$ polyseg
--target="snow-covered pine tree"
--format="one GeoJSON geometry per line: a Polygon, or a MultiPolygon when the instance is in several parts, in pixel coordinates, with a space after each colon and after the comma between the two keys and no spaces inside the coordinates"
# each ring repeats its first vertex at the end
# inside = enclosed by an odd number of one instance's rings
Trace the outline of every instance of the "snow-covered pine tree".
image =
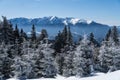
{"type": "Polygon", "coordinates": [[[93,53],[92,48],[89,44],[89,40],[88,40],[86,35],[84,35],[84,38],[81,42],[80,40],[80,45],[78,45],[75,52],[74,63],[74,72],[76,76],[80,77],[89,76],[93,70],[93,53]]]}
{"type": "Polygon", "coordinates": [[[64,62],[65,58],[64,60],[65,54],[63,53],[57,53],[55,57],[55,60],[57,64],[57,73],[61,75],[63,75],[63,70],[64,62]]]}
{"type": "Polygon", "coordinates": [[[25,79],[28,78],[26,79],[31,78],[30,74],[31,75],[32,66],[34,65],[33,55],[34,57],[34,52],[35,52],[33,48],[30,48],[30,42],[28,41],[24,41],[22,44],[22,46],[21,55],[16,55],[16,57],[14,59],[14,64],[13,65],[15,69],[13,72],[14,72],[16,78],[23,79],[23,78],[25,79]]]}
{"type": "Polygon", "coordinates": [[[9,47],[7,44],[6,46],[4,42],[2,42],[2,44],[0,46],[0,72],[1,76],[0,74],[1,78],[6,79],[12,77],[12,70],[13,70],[11,66],[13,64],[13,60],[8,56],[8,51],[9,47]]]}
{"type": "Polygon", "coordinates": [[[47,77],[51,78],[56,76],[56,69],[55,64],[56,66],[55,61],[53,55],[54,51],[51,47],[50,49],[51,44],[50,43],[49,45],[47,40],[46,43],[45,43],[41,41],[39,45],[38,44],[38,49],[36,50],[37,58],[36,56],[36,61],[33,69],[34,77],[37,78],[43,77],[47,77]]]}
{"type": "Polygon", "coordinates": [[[73,59],[75,55],[74,50],[74,46],[70,45],[72,46],[69,45],[66,45],[64,49],[64,51],[62,51],[62,54],[64,54],[64,58],[63,65],[64,63],[63,68],[63,74],[62,75],[66,77],[69,77],[74,75],[74,71],[73,73],[74,68],[73,61],[75,59],[73,59]]]}
{"type": "Polygon", "coordinates": [[[98,58],[99,58],[101,69],[102,67],[101,71],[105,72],[112,71],[120,69],[120,63],[119,65],[120,61],[120,51],[119,47],[120,45],[114,45],[117,43],[111,38],[110,37],[109,41],[104,41],[102,42],[102,46],[100,48],[100,52],[99,50],[100,54],[98,58]]]}

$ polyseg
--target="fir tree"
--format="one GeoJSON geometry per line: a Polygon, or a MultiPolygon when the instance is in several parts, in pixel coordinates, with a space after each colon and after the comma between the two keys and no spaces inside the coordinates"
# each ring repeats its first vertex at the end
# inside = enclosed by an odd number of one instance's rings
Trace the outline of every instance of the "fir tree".
{"type": "Polygon", "coordinates": [[[58,34],[55,38],[54,48],[56,52],[61,52],[61,49],[64,47],[62,35],[60,31],[59,32],[58,34]]]}
{"type": "Polygon", "coordinates": [[[101,69],[102,67],[101,71],[106,72],[110,71],[114,71],[120,69],[120,64],[119,66],[120,60],[120,55],[119,51],[120,53],[119,45],[115,45],[115,43],[113,39],[112,38],[108,41],[104,41],[102,42],[102,46],[100,48],[100,54],[98,58],[99,58],[101,69]]]}
{"type": "Polygon", "coordinates": [[[42,29],[41,32],[39,39],[40,41],[43,40],[45,39],[43,38],[48,38],[48,34],[46,30],[47,29],[42,29]]]}
{"type": "Polygon", "coordinates": [[[76,76],[80,77],[89,76],[93,70],[93,56],[92,47],[88,45],[89,43],[89,41],[88,41],[86,36],[84,36],[84,38],[80,43],[80,45],[76,48],[74,62],[74,72],[76,76]]]}
{"type": "Polygon", "coordinates": [[[63,65],[64,63],[63,68],[63,76],[68,77],[73,76],[74,75],[74,71],[72,70],[74,70],[74,66],[73,61],[74,63],[74,55],[75,57],[74,53],[75,55],[74,50],[74,46],[67,46],[69,45],[65,46],[63,53],[64,53],[64,58],[63,65]]]}
{"type": "Polygon", "coordinates": [[[19,39],[20,34],[19,36],[19,30],[17,26],[17,24],[16,24],[14,32],[15,39],[19,39]]]}
{"type": "Polygon", "coordinates": [[[70,27],[68,27],[67,36],[67,44],[69,45],[73,45],[73,39],[72,34],[70,30],[70,27]]]}
{"type": "Polygon", "coordinates": [[[118,27],[114,26],[111,31],[113,33],[111,35],[116,45],[117,44],[119,43],[118,35],[119,37],[117,28],[118,27]]]}
{"type": "Polygon", "coordinates": [[[19,40],[21,44],[24,40],[27,40],[27,34],[22,30],[24,29],[21,29],[20,34],[20,39],[19,40]]]}
{"type": "Polygon", "coordinates": [[[0,42],[4,42],[3,41],[7,44],[10,43],[14,43],[14,41],[15,41],[13,28],[12,28],[10,23],[7,21],[6,17],[2,17],[3,19],[3,20],[0,31],[0,42]]]}
{"type": "Polygon", "coordinates": [[[111,35],[111,29],[109,29],[105,37],[105,41],[109,41],[109,39],[111,35]]]}
{"type": "Polygon", "coordinates": [[[14,69],[14,71],[13,71],[15,75],[16,78],[23,79],[27,79],[31,78],[32,67],[34,64],[33,55],[34,57],[34,51],[31,47],[30,49],[30,42],[28,41],[24,41],[22,44],[22,46],[21,55],[16,55],[14,59],[14,65],[13,63],[14,69]]]}
{"type": "Polygon", "coordinates": [[[31,41],[35,41],[36,39],[36,33],[34,24],[33,23],[31,34],[31,41]]]}
{"type": "Polygon", "coordinates": [[[63,41],[63,45],[66,45],[67,43],[67,36],[68,32],[67,31],[67,26],[65,26],[62,32],[62,36],[64,43],[63,41]]]}
{"type": "Polygon", "coordinates": [[[35,64],[33,69],[34,77],[38,78],[42,77],[46,77],[51,78],[56,76],[56,72],[55,63],[53,56],[54,50],[50,48],[50,46],[51,44],[41,42],[41,44],[39,44],[38,49],[36,51],[37,55],[35,64]]]}
{"type": "Polygon", "coordinates": [[[89,38],[90,42],[90,46],[91,45],[99,46],[99,44],[95,38],[94,39],[94,34],[92,33],[91,32],[89,38]]]}
{"type": "Polygon", "coordinates": [[[13,76],[12,72],[13,70],[11,66],[13,64],[13,60],[8,56],[8,47],[10,46],[6,45],[5,44],[3,41],[0,47],[0,61],[1,59],[0,64],[0,68],[1,66],[0,70],[0,74],[2,75],[0,75],[3,79],[7,79],[12,77],[13,76]]]}

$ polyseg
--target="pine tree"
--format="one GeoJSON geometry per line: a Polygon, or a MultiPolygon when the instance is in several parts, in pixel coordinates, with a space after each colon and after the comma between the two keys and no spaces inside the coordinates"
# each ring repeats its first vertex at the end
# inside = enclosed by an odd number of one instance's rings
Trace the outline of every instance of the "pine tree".
{"type": "Polygon", "coordinates": [[[111,35],[111,29],[109,29],[105,37],[105,41],[109,41],[109,39],[111,35]]]}
{"type": "Polygon", "coordinates": [[[117,44],[119,43],[118,35],[119,37],[117,28],[118,27],[114,26],[111,31],[113,33],[111,35],[116,45],[117,44]]]}
{"type": "Polygon", "coordinates": [[[70,27],[68,27],[67,36],[67,44],[69,45],[73,45],[73,39],[72,34],[70,30],[70,27]]]}
{"type": "Polygon", "coordinates": [[[0,78],[2,79],[4,76],[3,72],[3,68],[4,60],[6,59],[7,55],[5,47],[5,44],[3,42],[0,46],[0,78]]]}
{"type": "Polygon", "coordinates": [[[24,29],[21,29],[20,34],[20,39],[19,40],[21,44],[24,40],[27,40],[27,34],[22,30],[24,29]]]}
{"type": "Polygon", "coordinates": [[[64,42],[63,43],[65,46],[67,43],[67,34],[68,34],[67,30],[67,26],[65,26],[62,32],[62,37],[64,42]]]}
{"type": "Polygon", "coordinates": [[[31,47],[30,49],[30,42],[28,41],[24,41],[22,44],[22,48],[21,55],[16,55],[15,59],[14,57],[14,62],[13,67],[14,65],[14,71],[13,71],[15,75],[16,78],[23,79],[27,79],[31,78],[32,67],[34,64],[33,55],[34,57],[34,51],[31,47]]]}
{"type": "Polygon", "coordinates": [[[33,23],[31,34],[31,41],[35,41],[36,39],[36,33],[34,24],[33,23]]]}
{"type": "Polygon", "coordinates": [[[57,64],[57,73],[61,75],[63,75],[63,69],[65,57],[65,54],[63,53],[57,53],[55,59],[55,60],[57,64]]]}
{"type": "Polygon", "coordinates": [[[102,67],[101,71],[106,72],[110,71],[114,71],[120,69],[120,63],[119,65],[120,61],[120,52],[119,45],[115,45],[115,43],[113,39],[112,38],[108,41],[104,41],[103,40],[102,45],[100,49],[100,54],[98,58],[99,58],[101,69],[102,67]]]}
{"type": "Polygon", "coordinates": [[[61,52],[61,49],[64,47],[62,35],[60,31],[59,32],[58,34],[55,38],[54,48],[56,52],[61,52]]]}
{"type": "Polygon", "coordinates": [[[63,76],[68,77],[75,75],[74,74],[74,70],[73,72],[74,68],[74,64],[73,66],[74,58],[75,54],[74,56],[75,52],[74,54],[74,46],[70,46],[68,45],[66,46],[65,47],[63,52],[64,54],[64,58],[63,65],[64,63],[63,68],[63,76]]]}
{"type": "Polygon", "coordinates": [[[5,44],[3,41],[0,47],[0,58],[1,62],[0,60],[0,65],[1,69],[0,67],[0,72],[1,76],[0,74],[1,78],[6,79],[11,78],[13,76],[12,71],[13,70],[11,66],[13,64],[13,60],[8,56],[8,51],[9,47],[8,49],[9,45],[5,45],[5,44]]]}
{"type": "Polygon", "coordinates": [[[38,49],[36,51],[37,55],[35,64],[33,70],[32,69],[35,78],[46,77],[51,78],[56,76],[56,72],[55,63],[53,56],[54,50],[50,48],[50,45],[52,44],[45,43],[41,41],[42,42],[38,45],[38,49]]]}
{"type": "Polygon", "coordinates": [[[14,32],[11,24],[7,21],[6,17],[2,17],[3,19],[3,20],[0,31],[0,42],[3,42],[3,40],[6,44],[10,43],[14,43],[15,39],[14,36],[14,32]]]}
{"type": "Polygon", "coordinates": [[[40,41],[43,40],[45,39],[43,38],[48,38],[48,34],[46,30],[47,29],[42,29],[41,32],[39,39],[40,41]]]}
{"type": "Polygon", "coordinates": [[[20,34],[19,36],[19,30],[17,26],[17,24],[16,24],[14,32],[15,39],[19,39],[20,34]]]}
{"type": "Polygon", "coordinates": [[[84,38],[80,43],[80,45],[76,48],[74,62],[74,72],[76,76],[80,77],[89,76],[93,70],[93,55],[92,48],[89,44],[88,46],[89,42],[90,41],[88,41],[86,36],[84,36],[84,38]]]}
{"type": "Polygon", "coordinates": [[[94,34],[92,33],[91,32],[89,38],[90,42],[90,46],[91,45],[99,46],[99,44],[95,38],[94,39],[94,34]]]}

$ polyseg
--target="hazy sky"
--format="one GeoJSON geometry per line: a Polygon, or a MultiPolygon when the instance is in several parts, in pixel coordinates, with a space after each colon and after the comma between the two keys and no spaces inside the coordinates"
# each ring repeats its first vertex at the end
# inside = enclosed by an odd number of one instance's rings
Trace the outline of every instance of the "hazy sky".
{"type": "Polygon", "coordinates": [[[82,19],[93,20],[102,23],[110,25],[120,25],[120,0],[0,0],[0,16],[4,15],[5,16],[8,18],[23,17],[32,18],[48,16],[68,17],[73,17],[82,19]]]}

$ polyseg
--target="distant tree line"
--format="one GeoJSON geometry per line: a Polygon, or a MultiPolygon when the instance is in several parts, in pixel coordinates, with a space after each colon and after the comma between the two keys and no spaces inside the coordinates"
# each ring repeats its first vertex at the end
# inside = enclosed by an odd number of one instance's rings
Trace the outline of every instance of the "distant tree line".
{"type": "Polygon", "coordinates": [[[44,29],[41,30],[41,34],[38,36],[36,36],[36,31],[34,23],[32,26],[31,35],[29,38],[27,35],[24,31],[23,29],[19,30],[17,24],[16,25],[14,29],[12,25],[6,18],[7,17],[2,17],[3,19],[4,20],[0,22],[0,80],[4,79],[3,80],[14,77],[22,80],[27,79],[39,78],[43,77],[48,78],[54,78],[58,74],[67,77],[73,76],[82,77],[90,76],[94,75],[95,72],[109,72],[117,70],[120,70],[120,39],[118,31],[116,27],[115,26],[109,29],[109,30],[102,42],[100,43],[96,40],[93,33],[91,33],[88,35],[84,35],[82,39],[81,38],[77,44],[73,40],[73,36],[70,29],[70,26],[65,26],[63,30],[59,32],[55,38],[55,40],[49,40],[47,31],[44,29]]]}

